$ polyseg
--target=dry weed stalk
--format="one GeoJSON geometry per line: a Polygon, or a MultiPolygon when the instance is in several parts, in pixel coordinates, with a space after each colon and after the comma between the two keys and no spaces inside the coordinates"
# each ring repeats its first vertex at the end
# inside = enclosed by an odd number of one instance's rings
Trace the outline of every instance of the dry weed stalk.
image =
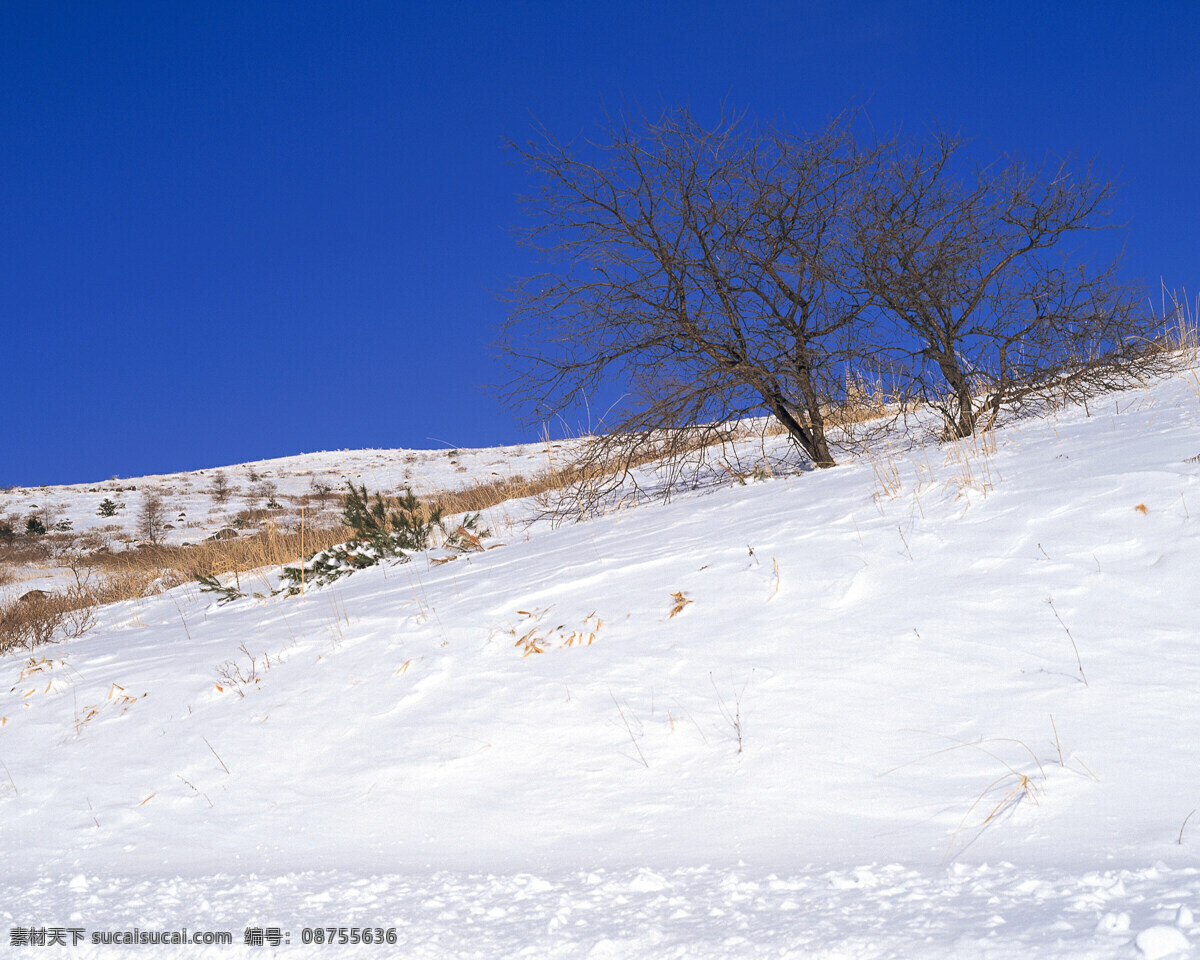
{"type": "Polygon", "coordinates": [[[648,769],[649,765],[637,741],[638,739],[634,733],[622,707],[610,689],[610,696],[619,713],[637,754],[644,766],[648,769]]]}
{"type": "Polygon", "coordinates": [[[962,498],[968,490],[973,489],[985,496],[994,489],[990,457],[996,454],[997,448],[994,430],[989,427],[967,437],[951,441],[946,444],[947,452],[944,459],[944,466],[954,465],[956,469],[948,482],[957,491],[955,500],[962,498]]]}
{"type": "Polygon", "coordinates": [[[974,799],[951,836],[946,854],[948,860],[956,839],[964,830],[981,830],[1026,799],[1032,799],[1036,805],[1041,790],[1033,780],[1033,774],[1024,773],[989,747],[994,744],[1010,744],[1018,746],[1028,754],[1037,770],[1037,775],[1044,784],[1047,778],[1045,770],[1036,753],[1021,739],[1005,737],[996,737],[965,741],[942,735],[940,739],[951,741],[951,745],[892,768],[878,775],[883,777],[909,766],[961,749],[971,749],[979,751],[1005,768],[1005,772],[984,787],[974,799]],[[998,789],[1004,791],[979,823],[970,824],[971,817],[981,805],[987,802],[989,796],[995,796],[998,789]]]}
{"type": "Polygon", "coordinates": [[[11,774],[6,764],[0,761],[0,768],[3,768],[15,797],[19,795],[19,791],[11,774]]]}
{"type": "MultiPolygon", "coordinates": [[[[219,664],[217,668],[219,681],[223,681],[224,687],[221,682],[216,683],[216,689],[220,692],[224,692],[227,687],[232,689],[238,694],[239,698],[244,698],[246,687],[260,688],[263,679],[259,676],[257,658],[250,653],[245,643],[240,645],[239,650],[249,661],[248,670],[243,671],[241,664],[237,661],[231,659],[219,664]]],[[[264,655],[265,665],[269,667],[270,659],[264,655]]]]}
{"type": "Polygon", "coordinates": [[[210,750],[224,769],[227,775],[232,775],[228,767],[212,745],[202,734],[202,738],[210,750]]]}
{"type": "Polygon", "coordinates": [[[719,710],[722,717],[730,726],[734,733],[737,743],[737,752],[740,756],[743,752],[743,729],[740,714],[740,704],[749,681],[742,685],[740,690],[734,685],[733,692],[733,708],[729,707],[716,685],[711,672],[709,673],[710,681],[717,696],[719,710]]]}
{"type": "Polygon", "coordinates": [[[1197,810],[1193,809],[1185,818],[1182,824],[1176,841],[1177,845],[1182,845],[1183,832],[1188,822],[1197,810]]]}
{"type": "Polygon", "coordinates": [[[1050,607],[1056,618],[1063,628],[1072,644],[1073,649],[1077,658],[1077,664],[1081,680],[1086,687],[1089,686],[1082,664],[1077,644],[1071,632],[1059,614],[1054,606],[1052,598],[1048,597],[1046,602],[1050,607]]]}

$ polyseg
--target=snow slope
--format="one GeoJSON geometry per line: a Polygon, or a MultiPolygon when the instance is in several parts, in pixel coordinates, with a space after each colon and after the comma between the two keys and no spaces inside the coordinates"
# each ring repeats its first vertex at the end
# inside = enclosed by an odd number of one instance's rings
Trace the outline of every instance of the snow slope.
{"type": "Polygon", "coordinates": [[[262,492],[252,501],[252,493],[266,482],[285,508],[280,518],[287,521],[295,501],[313,493],[315,482],[344,493],[346,481],[367,485],[368,489],[393,491],[408,486],[420,496],[520,474],[530,475],[570,453],[572,440],[481,449],[412,450],[404,449],[320,452],[195,471],[70,485],[0,488],[0,515],[14,518],[14,529],[23,529],[25,517],[48,510],[51,520],[70,520],[72,533],[100,531],[132,536],[136,533],[138,512],[147,492],[156,491],[163,497],[169,520],[183,515],[164,542],[179,543],[207,536],[228,525],[239,511],[268,499],[262,492]],[[223,474],[232,492],[227,503],[215,503],[210,490],[216,473],[223,474]],[[123,505],[113,518],[98,517],[98,508],[106,498],[123,505]]]}
{"type": "MultiPolygon", "coordinates": [[[[537,523],[488,543],[495,548],[438,566],[425,559],[367,570],[300,597],[247,598],[221,607],[192,587],[102,611],[100,625],[84,638],[0,662],[0,829],[5,851],[0,912],[10,927],[232,930],[235,946],[149,947],[159,956],[309,955],[300,931],[320,925],[396,928],[397,945],[322,946],[328,956],[477,957],[1132,957],[1200,954],[1199,864],[1200,772],[1192,756],[1200,723],[1197,573],[1200,566],[1200,404],[1193,376],[1000,430],[994,441],[886,450],[830,470],[714,489],[556,529],[537,523]],[[244,946],[244,930],[273,925],[291,935],[291,945],[244,946]]],[[[116,956],[128,948],[82,943],[76,956],[116,956]]]]}

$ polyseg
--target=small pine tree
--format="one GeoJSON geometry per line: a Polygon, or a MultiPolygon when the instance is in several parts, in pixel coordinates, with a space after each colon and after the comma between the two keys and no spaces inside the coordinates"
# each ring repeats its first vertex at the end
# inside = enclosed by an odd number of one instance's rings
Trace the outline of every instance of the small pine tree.
{"type": "Polygon", "coordinates": [[[347,481],[348,492],[343,499],[343,522],[354,531],[360,539],[372,540],[386,532],[386,507],[379,492],[375,494],[375,504],[371,503],[364,484],[357,489],[351,481],[347,481]]]}
{"type": "Polygon", "coordinates": [[[406,549],[421,550],[427,548],[434,528],[442,525],[442,509],[438,507],[431,510],[427,519],[423,519],[424,511],[420,503],[410,489],[406,488],[404,494],[398,498],[398,512],[392,514],[391,519],[392,526],[400,541],[400,546],[406,549]]]}
{"type": "Polygon", "coordinates": [[[382,553],[390,554],[400,550],[421,550],[427,548],[434,528],[441,525],[442,513],[440,507],[431,511],[428,517],[415,495],[408,489],[396,500],[397,510],[391,513],[381,494],[377,492],[372,496],[368,494],[364,485],[357,488],[348,480],[349,492],[343,500],[343,522],[354,530],[359,539],[368,541],[382,553]]]}
{"type": "Polygon", "coordinates": [[[25,531],[27,535],[44,535],[46,532],[46,528],[40,519],[35,516],[31,516],[27,519],[25,531]]]}
{"type": "Polygon", "coordinates": [[[98,513],[99,516],[107,518],[115,516],[118,508],[116,503],[110,498],[105,498],[99,506],[98,513]]]}

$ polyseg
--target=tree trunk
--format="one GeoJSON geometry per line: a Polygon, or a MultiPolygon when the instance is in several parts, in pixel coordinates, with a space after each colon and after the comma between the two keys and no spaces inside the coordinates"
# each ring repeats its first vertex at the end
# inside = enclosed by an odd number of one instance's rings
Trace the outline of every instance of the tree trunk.
{"type": "Polygon", "coordinates": [[[954,394],[957,416],[954,421],[948,421],[946,425],[947,439],[960,439],[971,435],[975,432],[976,420],[973,398],[967,378],[953,355],[942,355],[937,358],[938,366],[954,394]]]}
{"type": "Polygon", "coordinates": [[[773,414],[787,430],[793,441],[799,444],[816,466],[820,468],[828,468],[837,465],[829,451],[827,440],[820,421],[814,429],[804,427],[790,412],[780,400],[774,400],[770,406],[773,414]]]}

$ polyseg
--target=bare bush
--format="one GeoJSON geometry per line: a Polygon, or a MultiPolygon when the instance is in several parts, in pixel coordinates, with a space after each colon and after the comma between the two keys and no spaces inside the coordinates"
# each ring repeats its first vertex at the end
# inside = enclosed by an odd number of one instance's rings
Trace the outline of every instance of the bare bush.
{"type": "Polygon", "coordinates": [[[16,649],[32,649],[55,641],[65,616],[65,605],[60,597],[34,594],[0,607],[0,654],[16,649]]]}
{"type": "Polygon", "coordinates": [[[333,495],[333,486],[325,480],[313,477],[310,482],[310,497],[316,500],[320,508],[324,509],[327,505],[333,495]]]}
{"type": "Polygon", "coordinates": [[[260,480],[252,489],[252,496],[256,505],[261,500],[266,500],[266,509],[273,510],[281,509],[281,505],[276,501],[276,494],[278,489],[275,483],[269,480],[260,480]]]}

